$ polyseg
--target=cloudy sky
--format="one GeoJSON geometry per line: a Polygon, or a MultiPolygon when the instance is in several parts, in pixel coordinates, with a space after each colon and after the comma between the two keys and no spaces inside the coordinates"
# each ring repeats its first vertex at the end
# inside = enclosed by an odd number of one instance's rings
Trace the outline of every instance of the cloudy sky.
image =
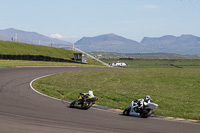
{"type": "Polygon", "coordinates": [[[0,19],[0,29],[14,28],[26,31],[33,31],[44,35],[58,38],[71,41],[71,42],[83,37],[90,37],[105,34],[112,33],[131,39],[138,41],[141,41],[143,37],[159,37],[165,35],[172,35],[179,36],[182,34],[192,34],[200,37],[200,0],[0,0],[1,6],[0,10],[1,14],[0,19]]]}

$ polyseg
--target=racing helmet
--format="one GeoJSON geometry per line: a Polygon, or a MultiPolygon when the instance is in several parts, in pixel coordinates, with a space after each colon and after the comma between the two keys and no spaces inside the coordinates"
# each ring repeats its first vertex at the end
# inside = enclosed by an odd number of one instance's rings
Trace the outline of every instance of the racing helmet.
{"type": "Polygon", "coordinates": [[[93,93],[94,92],[89,90],[88,92],[89,96],[94,96],[93,93]]]}
{"type": "Polygon", "coordinates": [[[145,95],[144,101],[147,102],[150,100],[150,96],[148,94],[146,97],[145,95]]]}

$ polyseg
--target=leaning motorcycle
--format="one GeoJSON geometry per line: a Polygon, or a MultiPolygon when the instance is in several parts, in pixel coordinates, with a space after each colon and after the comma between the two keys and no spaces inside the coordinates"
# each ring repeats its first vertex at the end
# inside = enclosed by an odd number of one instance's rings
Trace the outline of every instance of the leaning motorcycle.
{"type": "Polygon", "coordinates": [[[152,102],[148,103],[143,103],[143,105],[139,108],[137,108],[137,99],[136,101],[132,101],[130,105],[131,106],[127,108],[123,111],[123,115],[126,115],[139,116],[143,118],[146,118],[152,115],[153,114],[153,110],[157,108],[158,106],[159,105],[152,102]]]}
{"type": "Polygon", "coordinates": [[[88,109],[94,104],[96,103],[94,102],[98,100],[98,97],[86,97],[85,96],[85,94],[80,93],[80,94],[75,101],[71,102],[70,107],[74,108],[73,107],[84,109],[88,110],[86,109],[88,109]],[[85,98],[84,100],[84,96],[85,98]]]}

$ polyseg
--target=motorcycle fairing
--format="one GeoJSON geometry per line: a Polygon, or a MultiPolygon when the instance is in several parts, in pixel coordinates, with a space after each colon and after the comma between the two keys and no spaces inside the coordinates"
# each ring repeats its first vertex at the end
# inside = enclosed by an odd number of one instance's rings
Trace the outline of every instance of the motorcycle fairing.
{"type": "Polygon", "coordinates": [[[131,107],[129,114],[130,115],[139,116],[141,114],[136,112],[135,113],[134,106],[135,108],[134,103],[133,101],[132,101],[130,105],[130,109],[131,107]]]}

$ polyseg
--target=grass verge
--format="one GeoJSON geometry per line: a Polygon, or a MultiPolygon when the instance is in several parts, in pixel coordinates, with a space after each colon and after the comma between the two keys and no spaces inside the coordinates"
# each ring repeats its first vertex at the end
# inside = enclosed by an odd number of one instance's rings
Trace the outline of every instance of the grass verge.
{"type": "Polygon", "coordinates": [[[42,61],[31,61],[15,60],[0,60],[0,67],[10,67],[25,66],[74,66],[89,67],[103,67],[105,66],[93,65],[86,64],[74,63],[58,62],[42,61]]]}
{"type": "Polygon", "coordinates": [[[80,92],[86,92],[89,90],[93,90],[95,95],[99,97],[97,104],[109,107],[115,108],[124,109],[129,106],[130,102],[135,99],[142,98],[146,95],[150,95],[154,102],[160,106],[155,111],[156,115],[168,116],[184,118],[195,119],[200,120],[200,104],[199,100],[200,94],[200,80],[200,69],[193,69],[187,68],[183,69],[169,68],[153,68],[145,69],[139,68],[141,69],[128,69],[96,70],[77,72],[69,72],[46,77],[38,80],[33,83],[34,88],[45,94],[55,97],[59,98],[63,98],[69,100],[74,100],[80,92]]]}

